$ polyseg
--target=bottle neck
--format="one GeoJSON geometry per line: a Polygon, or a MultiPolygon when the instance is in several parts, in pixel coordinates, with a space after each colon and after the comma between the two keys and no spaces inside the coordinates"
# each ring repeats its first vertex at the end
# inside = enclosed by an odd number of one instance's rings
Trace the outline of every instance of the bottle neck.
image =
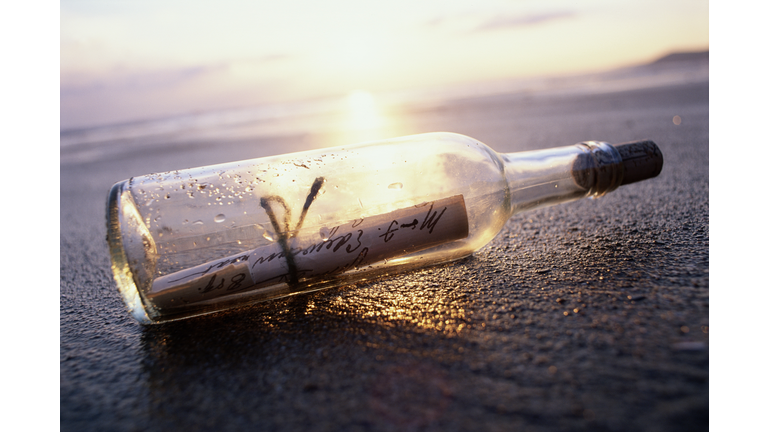
{"type": "Polygon", "coordinates": [[[510,193],[512,214],[587,197],[598,197],[616,189],[623,182],[624,168],[621,156],[614,146],[603,142],[587,141],[575,145],[542,150],[501,154],[510,193]]]}

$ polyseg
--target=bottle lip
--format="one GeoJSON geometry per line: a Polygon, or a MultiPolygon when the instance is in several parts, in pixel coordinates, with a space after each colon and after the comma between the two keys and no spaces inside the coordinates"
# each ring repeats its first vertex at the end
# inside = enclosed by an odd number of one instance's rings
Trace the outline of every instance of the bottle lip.
{"type": "Polygon", "coordinates": [[[584,151],[574,162],[572,169],[572,174],[576,182],[588,192],[587,196],[598,197],[614,190],[622,184],[624,172],[621,156],[615,148],[606,142],[596,141],[586,141],[575,145],[584,151]]]}

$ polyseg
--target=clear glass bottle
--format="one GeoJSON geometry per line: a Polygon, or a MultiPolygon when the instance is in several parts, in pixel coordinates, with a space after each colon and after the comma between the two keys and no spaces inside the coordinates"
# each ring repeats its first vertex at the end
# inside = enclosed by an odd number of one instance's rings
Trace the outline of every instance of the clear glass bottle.
{"type": "Polygon", "coordinates": [[[260,301],[312,291],[463,258],[489,242],[498,233],[511,215],[527,210],[586,197],[598,197],[622,185],[658,175],[664,162],[657,146],[648,140],[614,146],[600,142],[588,142],[546,150],[499,154],[477,140],[453,133],[434,133],[134,177],[113,185],[108,197],[107,234],[115,280],[129,311],[140,323],[155,323],[209,313],[260,301]]]}

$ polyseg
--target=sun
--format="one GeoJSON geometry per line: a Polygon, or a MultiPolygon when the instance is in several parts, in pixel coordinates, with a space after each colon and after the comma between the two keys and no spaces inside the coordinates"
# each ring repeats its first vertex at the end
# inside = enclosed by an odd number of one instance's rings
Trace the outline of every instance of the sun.
{"type": "Polygon", "coordinates": [[[347,119],[347,128],[354,131],[377,129],[383,127],[383,118],[380,113],[375,99],[371,93],[361,90],[356,90],[347,95],[347,106],[348,110],[347,119]]]}

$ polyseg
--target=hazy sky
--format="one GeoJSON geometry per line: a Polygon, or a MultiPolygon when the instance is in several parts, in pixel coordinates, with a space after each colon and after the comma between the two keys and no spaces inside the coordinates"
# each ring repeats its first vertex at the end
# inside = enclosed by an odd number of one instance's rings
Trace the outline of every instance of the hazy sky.
{"type": "Polygon", "coordinates": [[[586,0],[578,2],[553,0],[400,1],[374,2],[338,0],[261,2],[224,0],[215,1],[149,1],[61,0],[61,128],[95,125],[189,112],[348,93],[358,90],[373,92],[528,76],[555,75],[594,71],[644,62],[674,51],[707,49],[709,45],[708,1],[674,0],[619,1],[615,0],[586,0]]]}

